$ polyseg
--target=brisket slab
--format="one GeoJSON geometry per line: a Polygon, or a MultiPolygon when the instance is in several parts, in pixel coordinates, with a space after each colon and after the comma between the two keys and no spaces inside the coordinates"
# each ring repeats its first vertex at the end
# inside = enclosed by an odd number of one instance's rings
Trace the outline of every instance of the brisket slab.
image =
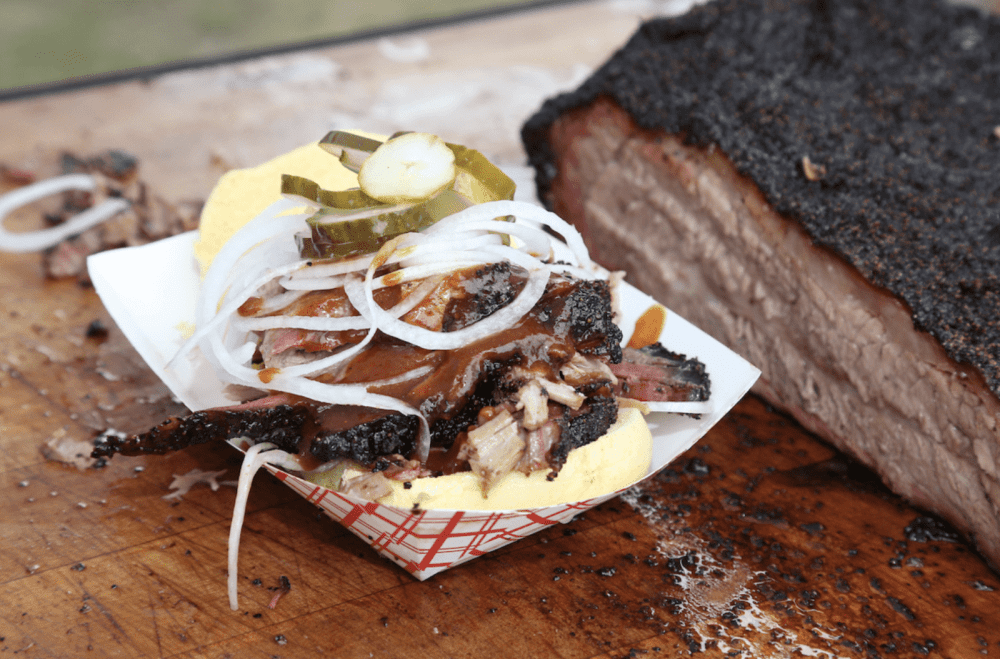
{"type": "Polygon", "coordinates": [[[1000,20],[974,10],[925,0],[721,0],[677,18],[650,21],[578,91],[549,100],[522,130],[544,202],[581,229],[594,256],[726,343],[764,370],[756,390],[816,432],[877,470],[894,490],[946,518],[969,537],[996,568],[1000,565],[1000,130],[1000,20]]]}

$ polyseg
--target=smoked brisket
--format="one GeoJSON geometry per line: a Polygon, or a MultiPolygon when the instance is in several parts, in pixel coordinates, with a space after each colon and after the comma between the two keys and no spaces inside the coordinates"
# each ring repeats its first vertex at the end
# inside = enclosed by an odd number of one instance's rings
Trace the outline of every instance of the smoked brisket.
{"type": "Polygon", "coordinates": [[[695,9],[683,16],[646,22],[630,41],[576,91],[551,99],[526,123],[522,134],[544,203],[581,229],[594,257],[736,349],[764,371],[756,390],[846,451],[876,469],[893,489],[950,520],[996,565],[1000,566],[1000,141],[1000,20],[973,9],[930,0],[720,0],[695,9]]]}

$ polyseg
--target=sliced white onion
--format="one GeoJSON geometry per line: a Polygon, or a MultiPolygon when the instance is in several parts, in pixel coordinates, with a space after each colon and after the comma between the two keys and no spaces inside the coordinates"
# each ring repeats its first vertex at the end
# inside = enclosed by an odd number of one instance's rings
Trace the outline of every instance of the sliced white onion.
{"type": "MultiPolygon", "coordinates": [[[[274,264],[285,264],[283,271],[294,270],[294,263],[301,262],[296,245],[286,235],[278,234],[267,238],[252,247],[239,259],[223,281],[217,283],[215,288],[206,292],[217,297],[216,309],[220,307],[234,295],[243,290],[263,274],[274,269],[274,264]]],[[[285,222],[292,223],[296,222],[296,216],[287,216],[285,222]]]]}
{"type": "Polygon", "coordinates": [[[434,370],[432,366],[422,366],[403,373],[397,376],[374,381],[366,382],[364,386],[368,389],[393,385],[423,377],[430,374],[434,370]]]}
{"type": "Polygon", "coordinates": [[[110,198],[97,205],[87,209],[58,225],[37,231],[9,232],[4,227],[4,221],[9,214],[20,207],[51,195],[71,190],[91,191],[97,187],[97,181],[92,175],[80,173],[56,177],[37,182],[0,196],[0,250],[10,252],[35,252],[49,248],[70,237],[80,233],[107,220],[130,207],[130,202],[121,198],[110,198]]]}
{"type": "Polygon", "coordinates": [[[398,256],[400,262],[405,263],[409,258],[427,253],[436,253],[444,251],[467,250],[475,250],[486,245],[502,244],[502,238],[499,234],[482,231],[471,232],[451,232],[444,234],[410,233],[401,238],[398,249],[389,262],[398,256]],[[414,247],[413,252],[405,252],[405,248],[414,247]]]}
{"type": "Polygon", "coordinates": [[[388,311],[393,317],[398,318],[406,314],[419,304],[439,285],[442,280],[442,276],[429,276],[405,298],[399,302],[388,311]]]}
{"type": "Polygon", "coordinates": [[[230,608],[234,611],[238,610],[238,557],[240,540],[250,489],[254,475],[266,463],[287,463],[291,457],[286,451],[276,450],[275,444],[265,443],[253,445],[247,450],[240,470],[228,544],[228,576],[227,583],[230,608]]]}
{"type": "Polygon", "coordinates": [[[480,252],[446,255],[450,259],[443,262],[431,262],[410,266],[373,279],[372,287],[374,291],[402,283],[415,281],[438,275],[447,274],[459,269],[478,266],[488,263],[500,261],[501,258],[484,251],[480,252]],[[454,260],[450,260],[452,256],[459,257],[454,260]]]}
{"type": "MultiPolygon", "coordinates": [[[[375,328],[370,327],[368,332],[361,342],[352,345],[329,356],[302,364],[281,368],[280,373],[286,377],[296,377],[303,378],[323,372],[353,357],[363,350],[375,335],[375,328]]],[[[268,384],[269,387],[274,388],[273,378],[268,384]]]]}
{"type": "Polygon", "coordinates": [[[285,308],[299,299],[309,291],[298,290],[293,291],[288,291],[265,299],[263,304],[257,314],[266,314],[275,312],[285,308]]]}
{"type": "Polygon", "coordinates": [[[433,331],[407,323],[394,317],[376,304],[373,297],[371,270],[366,278],[364,291],[369,313],[372,319],[373,325],[386,334],[422,348],[433,350],[453,350],[507,329],[511,327],[533,308],[544,292],[549,276],[547,270],[537,269],[531,273],[523,288],[511,303],[501,308],[489,316],[469,326],[453,332],[443,332],[433,331]]]}
{"type": "Polygon", "coordinates": [[[455,235],[461,236],[463,232],[489,232],[514,236],[520,239],[523,243],[517,248],[537,258],[547,259],[552,251],[552,237],[539,228],[523,223],[492,220],[466,220],[455,227],[455,235]]]}
{"type": "Polygon", "coordinates": [[[369,329],[371,323],[361,316],[331,317],[303,316],[263,316],[265,317],[237,318],[232,321],[234,329],[241,331],[263,331],[282,328],[315,331],[340,331],[369,329]]]}
{"type": "Polygon", "coordinates": [[[257,341],[248,341],[241,347],[234,351],[233,352],[233,356],[236,361],[240,363],[249,363],[253,358],[257,350],[257,341]]]}
{"type": "Polygon", "coordinates": [[[281,217],[281,214],[296,208],[296,203],[283,199],[273,203],[230,238],[217,253],[204,277],[199,298],[197,321],[200,324],[216,314],[218,302],[226,288],[225,283],[244,254],[252,248],[267,239],[275,236],[288,235],[293,240],[294,233],[305,226],[301,216],[281,217]]]}
{"type": "Polygon", "coordinates": [[[301,279],[330,277],[355,272],[362,272],[369,267],[374,255],[369,254],[352,257],[329,263],[312,261],[303,262],[301,269],[289,276],[293,279],[301,279]]]}
{"type": "MultiPolygon", "coordinates": [[[[456,250],[470,251],[486,245],[502,244],[499,236],[486,234],[470,237],[432,236],[422,233],[410,233],[397,237],[400,241],[397,250],[385,261],[386,265],[400,264],[406,266],[410,259],[420,259],[428,257],[432,260],[437,255],[456,250]]],[[[329,283],[328,288],[338,287],[342,284],[338,278],[349,273],[363,273],[370,267],[374,254],[367,254],[330,263],[317,263],[313,261],[301,261],[302,267],[292,273],[282,282],[289,289],[307,288],[311,290],[321,289],[323,285],[319,282],[329,283]]]]}
{"type": "Polygon", "coordinates": [[[326,290],[342,287],[345,279],[345,275],[339,275],[327,277],[296,277],[290,275],[285,277],[279,282],[285,289],[290,291],[295,290],[303,291],[326,290]]]}
{"type": "Polygon", "coordinates": [[[536,205],[528,203],[502,200],[483,203],[470,207],[452,215],[448,216],[429,228],[427,232],[442,232],[454,230],[455,225],[460,225],[467,221],[491,220],[497,217],[515,216],[518,222],[530,223],[551,228],[563,237],[566,244],[582,265],[587,266],[591,263],[589,253],[578,230],[557,215],[536,205]]]}
{"type": "MultiPolygon", "coordinates": [[[[182,345],[176,354],[166,363],[166,368],[171,368],[176,360],[186,355],[212,333],[224,328],[225,324],[231,322],[233,315],[238,313],[238,309],[263,286],[273,280],[283,276],[299,264],[290,264],[266,272],[237,294],[231,297],[228,302],[213,315],[208,316],[206,320],[198,325],[197,329],[182,345]]],[[[204,289],[200,295],[205,295],[204,289]]]]}
{"type": "Polygon", "coordinates": [[[429,450],[429,426],[419,411],[397,399],[369,393],[365,387],[405,381],[427,375],[422,367],[393,378],[364,385],[327,384],[309,378],[345,362],[366,348],[378,330],[426,350],[453,350],[510,328],[528,313],[543,295],[551,272],[566,269],[592,278],[592,263],[579,235],[558,217],[534,205],[499,201],[476,205],[446,218],[422,232],[395,236],[379,252],[328,263],[302,260],[292,249],[295,233],[304,227],[304,216],[282,216],[301,202],[282,200],[269,207],[235,236],[217,256],[205,279],[199,306],[199,328],[188,344],[199,344],[225,380],[259,387],[261,372],[251,363],[255,332],[283,328],[321,331],[368,330],[362,341],[326,357],[269,372],[268,388],[331,404],[354,404],[415,414],[421,418],[420,459],[425,459],[429,450]],[[425,299],[448,273],[464,268],[506,260],[529,273],[523,288],[511,303],[473,324],[454,332],[431,331],[400,319],[425,299]],[[263,287],[276,281],[287,290],[278,296],[285,306],[306,291],[341,287],[359,315],[340,319],[293,316],[239,317],[238,308],[263,287]],[[374,300],[375,289],[410,281],[422,282],[391,309],[382,309],[374,300]],[[543,227],[551,227],[567,239],[572,265],[548,265],[535,256],[549,257],[556,241],[543,227]],[[397,271],[376,277],[379,267],[399,264],[397,271]],[[517,239],[513,246],[503,245],[501,234],[517,239]],[[515,215],[516,222],[498,221],[494,218],[515,215]]]}
{"type": "Polygon", "coordinates": [[[260,372],[250,366],[250,359],[242,355],[238,355],[224,342],[221,333],[215,332],[209,334],[206,338],[202,349],[215,369],[220,379],[236,384],[241,384],[253,387],[260,387],[260,372]]]}
{"type": "Polygon", "coordinates": [[[713,401],[642,401],[652,412],[661,412],[679,414],[710,414],[713,410],[713,401]]]}

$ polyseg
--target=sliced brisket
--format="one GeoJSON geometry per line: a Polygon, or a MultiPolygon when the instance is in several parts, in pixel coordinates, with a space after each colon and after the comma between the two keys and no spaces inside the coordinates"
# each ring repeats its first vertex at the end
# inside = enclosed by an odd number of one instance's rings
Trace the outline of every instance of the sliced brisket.
{"type": "MultiPolygon", "coordinates": [[[[420,410],[429,423],[432,449],[439,454],[456,455],[469,430],[484,423],[483,411],[508,409],[520,418],[524,414],[515,407],[521,387],[530,381],[549,382],[554,390],[538,402],[548,416],[550,407],[563,408],[545,432],[538,430],[531,446],[546,444],[549,455],[533,456],[536,468],[560,469],[569,451],[603,436],[616,417],[617,405],[612,395],[610,364],[621,362],[621,330],[614,324],[609,283],[553,274],[538,304],[513,327],[455,350],[435,352],[417,348],[380,333],[344,367],[318,377],[332,383],[371,383],[369,391],[397,398],[420,410]],[[434,368],[418,379],[400,379],[398,375],[419,370],[429,364],[434,368]],[[561,370],[572,365],[577,388],[562,382],[561,370]],[[560,397],[576,402],[568,406],[558,402],[560,397]],[[554,389],[558,381],[568,392],[554,389]]],[[[201,411],[187,417],[171,419],[144,434],[127,438],[101,437],[96,444],[93,457],[165,453],[203,442],[247,437],[256,443],[266,441],[318,464],[344,457],[371,466],[382,456],[414,456],[420,428],[419,417],[352,406],[322,404],[279,394],[234,407],[201,411]]],[[[484,266],[447,278],[423,304],[425,320],[436,315],[447,330],[456,330],[491,314],[512,300],[525,279],[506,264],[484,266]]],[[[272,333],[263,335],[260,353],[265,360],[295,352],[301,360],[324,354],[326,345],[351,339],[350,332],[302,333],[279,351],[272,333]]],[[[340,291],[304,295],[280,313],[339,316],[357,314],[340,291]]],[[[457,470],[468,466],[443,462],[438,454],[438,471],[457,470]]],[[[247,306],[244,315],[252,315],[265,308],[266,299],[247,306]]]]}
{"type": "Polygon", "coordinates": [[[418,417],[354,407],[321,405],[305,400],[288,403],[275,400],[274,404],[199,411],[182,418],[171,418],[145,433],[124,438],[103,435],[96,440],[93,456],[164,454],[202,443],[248,437],[258,442],[269,442],[288,452],[308,454],[320,462],[346,457],[363,464],[373,463],[378,456],[412,452],[419,429],[418,417]],[[345,428],[344,420],[351,420],[345,428]]]}

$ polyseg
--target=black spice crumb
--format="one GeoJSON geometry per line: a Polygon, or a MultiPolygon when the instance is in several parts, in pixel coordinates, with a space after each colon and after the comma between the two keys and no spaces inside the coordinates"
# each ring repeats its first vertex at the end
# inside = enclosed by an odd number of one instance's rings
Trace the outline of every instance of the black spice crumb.
{"type": "Polygon", "coordinates": [[[908,607],[895,597],[889,597],[887,600],[892,608],[907,620],[915,620],[916,616],[908,607]]]}
{"type": "Polygon", "coordinates": [[[945,522],[935,517],[923,515],[913,519],[904,529],[904,535],[908,541],[915,542],[958,542],[961,536],[950,526],[945,522]]]}
{"type": "Polygon", "coordinates": [[[87,327],[85,334],[86,338],[102,341],[108,338],[108,329],[103,324],[100,319],[94,319],[87,327]]]}
{"type": "Polygon", "coordinates": [[[800,528],[810,535],[813,536],[822,534],[825,529],[824,525],[818,522],[802,524],[801,523],[800,528]]]}

